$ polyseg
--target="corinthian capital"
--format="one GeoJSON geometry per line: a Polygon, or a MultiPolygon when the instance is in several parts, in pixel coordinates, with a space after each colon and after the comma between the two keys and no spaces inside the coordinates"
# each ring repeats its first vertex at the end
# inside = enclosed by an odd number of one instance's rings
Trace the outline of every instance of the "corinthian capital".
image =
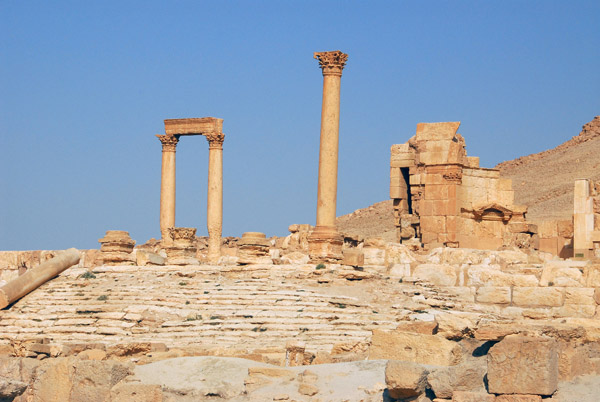
{"type": "Polygon", "coordinates": [[[338,50],[339,51],[317,52],[314,53],[314,58],[318,59],[323,75],[335,75],[342,76],[342,71],[347,61],[348,55],[338,50]]]}
{"type": "Polygon", "coordinates": [[[205,136],[209,144],[209,149],[213,148],[222,149],[223,144],[225,136],[223,133],[206,133],[205,136]]]}
{"type": "Polygon", "coordinates": [[[162,144],[162,150],[164,151],[175,152],[176,150],[176,146],[179,140],[178,136],[170,135],[156,135],[156,136],[160,141],[162,144]]]}

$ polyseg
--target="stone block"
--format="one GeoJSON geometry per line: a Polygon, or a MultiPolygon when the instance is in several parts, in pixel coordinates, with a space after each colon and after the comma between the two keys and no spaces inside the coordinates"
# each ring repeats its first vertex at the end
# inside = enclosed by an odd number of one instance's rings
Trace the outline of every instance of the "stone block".
{"type": "Polygon", "coordinates": [[[417,396],[423,393],[427,385],[427,375],[429,371],[419,364],[403,361],[389,360],[386,366],[385,373],[385,380],[389,394],[392,398],[399,399],[409,398],[417,396]]]}
{"type": "Polygon", "coordinates": [[[537,287],[538,283],[538,279],[534,275],[524,274],[512,274],[501,271],[497,265],[492,266],[480,265],[471,265],[466,272],[466,284],[470,286],[494,286],[501,287],[505,286],[526,287],[537,287]]]}
{"type": "Polygon", "coordinates": [[[477,289],[476,296],[476,301],[480,303],[501,304],[511,304],[511,288],[508,286],[499,287],[491,286],[482,286],[477,289]]]}
{"type": "Polygon", "coordinates": [[[571,220],[560,220],[558,221],[557,222],[557,232],[558,236],[566,238],[572,238],[573,236],[573,221],[571,220]]]}
{"type": "Polygon", "coordinates": [[[139,266],[154,265],[165,265],[166,259],[158,254],[149,251],[143,250],[137,250],[136,254],[136,258],[137,262],[135,263],[139,266]]]}
{"type": "Polygon", "coordinates": [[[433,335],[437,333],[438,323],[435,321],[404,321],[398,323],[396,330],[403,332],[417,333],[420,334],[433,335]]]}
{"type": "Polygon", "coordinates": [[[121,383],[112,388],[110,392],[110,402],[126,401],[131,402],[163,402],[163,394],[161,386],[157,384],[124,383],[121,383]]]}
{"type": "Polygon", "coordinates": [[[562,289],[547,287],[548,288],[540,287],[515,287],[513,290],[513,298],[512,296],[513,305],[518,306],[541,307],[557,307],[562,305],[564,297],[562,289]]]}
{"type": "Polygon", "coordinates": [[[531,337],[516,335],[509,335],[489,350],[488,357],[488,382],[489,392],[499,394],[518,394],[551,395],[556,391],[558,382],[558,351],[556,342],[553,338],[531,337]]]}
{"type": "Polygon", "coordinates": [[[419,141],[426,140],[452,140],[456,134],[458,129],[460,125],[460,122],[440,122],[436,123],[418,123],[417,126],[415,139],[419,141]]]}
{"type": "Polygon", "coordinates": [[[412,263],[416,261],[415,257],[412,254],[407,246],[401,244],[395,243],[387,243],[385,250],[385,265],[390,267],[396,264],[408,264],[412,263]]]}
{"type": "Polygon", "coordinates": [[[456,391],[455,391],[452,396],[452,402],[495,402],[495,396],[487,393],[481,392],[456,391]]]}
{"type": "Polygon", "coordinates": [[[540,280],[540,286],[577,287],[582,287],[585,281],[581,270],[577,268],[566,267],[556,264],[551,261],[544,266],[540,280]]]}
{"type": "Polygon", "coordinates": [[[514,395],[498,395],[495,400],[495,402],[541,402],[542,400],[541,396],[539,395],[518,395],[512,394],[514,395]]]}
{"type": "Polygon", "coordinates": [[[444,398],[452,398],[452,394],[457,391],[482,392],[486,392],[484,377],[487,371],[487,362],[483,359],[468,359],[464,362],[455,366],[433,368],[427,379],[431,389],[437,397],[444,398]]]}
{"type": "Polygon", "coordinates": [[[380,248],[368,247],[363,247],[364,263],[366,265],[385,265],[385,250],[380,248]]]}
{"type": "Polygon", "coordinates": [[[457,283],[458,276],[456,268],[450,265],[440,264],[419,264],[414,270],[413,277],[440,286],[455,286],[457,283]]]}
{"type": "Polygon", "coordinates": [[[565,290],[565,304],[591,305],[595,306],[596,302],[594,298],[595,288],[576,288],[566,287],[565,290]]]}
{"type": "Polygon", "coordinates": [[[364,253],[360,250],[353,250],[347,249],[349,250],[343,250],[342,255],[343,253],[342,265],[346,265],[358,267],[362,267],[364,264],[364,253]]]}
{"type": "Polygon", "coordinates": [[[439,336],[418,334],[398,331],[392,331],[374,330],[371,341],[371,346],[369,352],[369,359],[384,359],[408,361],[423,364],[429,364],[443,366],[449,366],[459,364],[462,358],[462,348],[456,343],[439,336]]]}
{"type": "Polygon", "coordinates": [[[406,263],[407,264],[393,264],[390,268],[388,273],[390,277],[398,278],[402,278],[411,276],[411,265],[406,263]]]}

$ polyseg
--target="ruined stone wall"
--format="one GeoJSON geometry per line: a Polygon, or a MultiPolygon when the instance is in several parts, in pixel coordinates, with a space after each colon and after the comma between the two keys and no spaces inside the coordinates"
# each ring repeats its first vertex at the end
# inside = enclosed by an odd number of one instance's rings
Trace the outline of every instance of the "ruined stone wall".
{"type": "Polygon", "coordinates": [[[457,132],[460,122],[444,123],[419,123],[415,135],[406,144],[392,145],[391,154],[390,197],[394,200],[395,224],[398,229],[397,240],[401,242],[420,243],[426,248],[440,246],[496,249],[505,246],[531,247],[536,248],[538,244],[535,227],[526,225],[509,225],[513,223],[524,223],[526,207],[514,205],[514,195],[511,180],[500,178],[499,170],[479,168],[479,157],[467,157],[464,138],[457,132]]]}

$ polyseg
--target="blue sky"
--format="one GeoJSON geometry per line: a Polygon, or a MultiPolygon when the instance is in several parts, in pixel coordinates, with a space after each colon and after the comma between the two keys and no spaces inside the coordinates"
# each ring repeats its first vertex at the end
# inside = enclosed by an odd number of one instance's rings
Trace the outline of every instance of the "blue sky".
{"type": "MultiPolygon", "coordinates": [[[[600,29],[597,22],[600,1],[237,1],[4,1],[0,2],[0,134],[2,153],[0,160],[0,250],[33,249],[98,248],[97,240],[109,229],[128,230],[139,244],[159,235],[160,143],[153,135],[164,132],[163,119],[212,116],[224,119],[224,236],[239,236],[246,231],[262,231],[269,235],[286,235],[289,223],[315,223],[322,75],[312,52],[340,49],[350,56],[342,78],[338,202],[338,216],[388,198],[390,145],[407,141],[419,122],[460,121],[469,156],[479,156],[484,167],[556,146],[578,134],[582,125],[600,113],[600,29]]],[[[206,193],[208,146],[201,136],[181,139],[177,152],[177,226],[198,227],[198,235],[206,235],[206,193]]]]}

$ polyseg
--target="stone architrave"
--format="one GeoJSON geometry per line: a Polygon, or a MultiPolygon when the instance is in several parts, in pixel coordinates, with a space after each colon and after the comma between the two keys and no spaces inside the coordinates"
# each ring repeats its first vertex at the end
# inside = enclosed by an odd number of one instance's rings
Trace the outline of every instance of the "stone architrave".
{"type": "Polygon", "coordinates": [[[346,63],[348,55],[340,51],[314,52],[314,58],[318,59],[323,75],[323,97],[321,123],[319,162],[317,211],[316,226],[309,238],[309,255],[315,260],[340,260],[342,256],[343,237],[338,233],[335,222],[336,214],[339,132],[340,90],[342,71],[346,63]]]}
{"type": "Polygon", "coordinates": [[[169,228],[175,227],[175,210],[176,188],[176,146],[179,140],[179,136],[165,134],[167,135],[156,135],[161,142],[162,146],[161,184],[160,207],[160,227],[162,238],[166,240],[169,228]]]}

